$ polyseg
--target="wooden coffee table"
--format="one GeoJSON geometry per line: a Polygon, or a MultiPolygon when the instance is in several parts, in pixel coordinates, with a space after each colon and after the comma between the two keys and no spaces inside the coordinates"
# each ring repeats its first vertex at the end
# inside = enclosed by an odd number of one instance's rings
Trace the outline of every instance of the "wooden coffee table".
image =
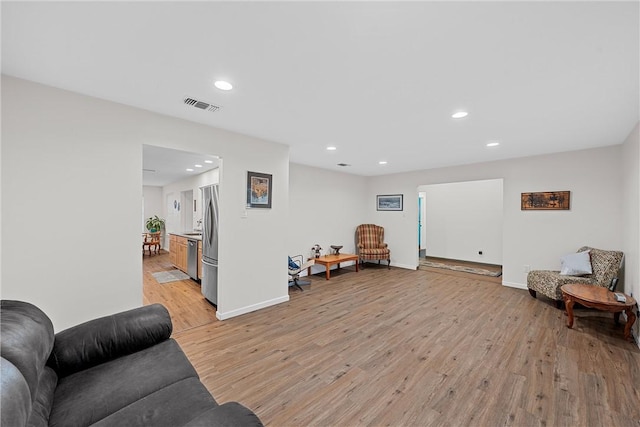
{"type": "Polygon", "coordinates": [[[618,302],[615,297],[614,293],[603,287],[583,284],[569,284],[561,287],[568,317],[567,324],[567,328],[572,328],[574,320],[573,306],[576,302],[584,306],[614,313],[614,320],[618,325],[620,313],[623,311],[627,314],[627,321],[624,330],[624,336],[627,341],[631,338],[631,329],[636,319],[636,314],[632,311],[636,303],[634,298],[625,294],[626,302],[618,302]]]}
{"type": "MultiPolygon", "coordinates": [[[[318,258],[314,258],[316,265],[320,264],[325,266],[326,270],[325,274],[326,276],[326,280],[330,280],[330,266],[337,264],[340,269],[340,263],[350,261],[355,261],[356,272],[360,271],[359,270],[358,263],[358,256],[354,254],[339,254],[337,255],[325,255],[318,258]]],[[[311,275],[311,267],[308,267],[307,275],[311,275]]]]}

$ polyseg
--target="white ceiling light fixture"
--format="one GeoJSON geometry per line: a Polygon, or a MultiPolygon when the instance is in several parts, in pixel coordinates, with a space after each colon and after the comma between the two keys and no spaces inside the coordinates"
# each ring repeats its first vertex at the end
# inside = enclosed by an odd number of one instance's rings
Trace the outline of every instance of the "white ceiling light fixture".
{"type": "Polygon", "coordinates": [[[330,151],[334,151],[337,150],[337,147],[333,146],[330,146],[326,147],[326,150],[330,151]]]}
{"type": "Polygon", "coordinates": [[[187,168],[186,171],[188,172],[192,172],[195,170],[191,168],[187,168]]]}
{"type": "Polygon", "coordinates": [[[214,86],[219,89],[224,91],[228,91],[232,89],[233,88],[232,84],[226,81],[220,80],[214,82],[214,86]]]}
{"type": "Polygon", "coordinates": [[[199,164],[195,164],[195,166],[194,164],[195,168],[202,168],[203,166],[199,164]]]}
{"type": "Polygon", "coordinates": [[[468,116],[468,112],[464,111],[459,111],[457,112],[453,113],[451,117],[455,119],[459,119],[468,116]]]}
{"type": "Polygon", "coordinates": [[[385,161],[379,161],[378,163],[381,165],[385,165],[389,162],[385,161]]]}
{"type": "Polygon", "coordinates": [[[500,145],[500,142],[498,141],[491,141],[486,144],[486,147],[495,147],[500,145]]]}
{"type": "Polygon", "coordinates": [[[214,162],[211,160],[205,160],[204,163],[211,164],[214,162]]]}

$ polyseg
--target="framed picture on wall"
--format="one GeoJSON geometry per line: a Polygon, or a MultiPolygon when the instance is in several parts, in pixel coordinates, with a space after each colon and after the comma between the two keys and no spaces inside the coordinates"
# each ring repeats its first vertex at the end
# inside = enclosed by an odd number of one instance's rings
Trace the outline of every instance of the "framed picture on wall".
{"type": "Polygon", "coordinates": [[[254,208],[271,208],[272,198],[272,174],[267,174],[249,171],[247,177],[247,207],[254,208]]]}
{"type": "Polygon", "coordinates": [[[397,195],[377,195],[377,211],[403,211],[403,197],[402,193],[397,195]]]}
{"type": "Polygon", "coordinates": [[[551,192],[537,192],[521,193],[521,210],[570,210],[570,191],[553,191],[551,192]]]}

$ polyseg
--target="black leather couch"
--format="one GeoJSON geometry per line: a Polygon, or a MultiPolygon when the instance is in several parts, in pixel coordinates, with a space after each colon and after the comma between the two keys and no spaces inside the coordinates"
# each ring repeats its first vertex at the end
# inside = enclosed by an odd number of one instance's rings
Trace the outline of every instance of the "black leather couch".
{"type": "Polygon", "coordinates": [[[40,309],[26,302],[3,300],[0,305],[1,373],[1,427],[31,426],[262,426],[261,422],[253,412],[235,401],[219,405],[200,381],[195,370],[175,340],[171,339],[172,323],[166,308],[159,304],[143,307],[90,321],[55,334],[50,320],[40,309]]]}

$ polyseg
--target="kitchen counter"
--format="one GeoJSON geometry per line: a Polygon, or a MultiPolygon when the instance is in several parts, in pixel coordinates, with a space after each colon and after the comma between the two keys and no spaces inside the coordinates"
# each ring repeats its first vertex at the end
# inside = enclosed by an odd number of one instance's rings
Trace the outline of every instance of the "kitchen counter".
{"type": "Polygon", "coordinates": [[[193,232],[186,232],[184,233],[169,233],[169,235],[173,235],[189,239],[196,240],[202,240],[202,236],[200,233],[196,234],[193,232]]]}

